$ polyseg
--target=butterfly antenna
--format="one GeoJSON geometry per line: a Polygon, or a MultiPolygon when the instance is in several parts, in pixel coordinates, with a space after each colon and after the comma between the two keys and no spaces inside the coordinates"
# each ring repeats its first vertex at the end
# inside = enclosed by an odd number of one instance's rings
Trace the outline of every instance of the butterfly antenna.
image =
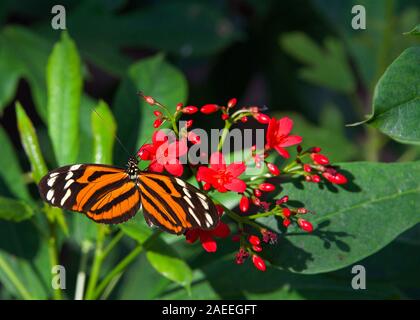
{"type": "MultiPolygon", "coordinates": [[[[116,140],[122,148],[127,154],[129,156],[131,156],[131,154],[124,145],[116,133],[113,133],[113,135],[116,140]]],[[[98,117],[103,121],[105,122],[105,121],[101,115],[99,114],[95,108],[92,108],[93,112],[95,112],[98,117]]]]}

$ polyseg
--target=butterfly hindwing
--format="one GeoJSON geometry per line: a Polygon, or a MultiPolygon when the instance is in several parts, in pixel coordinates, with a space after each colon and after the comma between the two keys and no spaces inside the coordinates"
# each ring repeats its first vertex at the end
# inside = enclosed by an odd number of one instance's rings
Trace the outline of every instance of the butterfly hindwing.
{"type": "Polygon", "coordinates": [[[120,168],[106,165],[86,164],[76,164],[78,165],[66,166],[54,170],[48,173],[39,183],[39,188],[42,199],[52,205],[69,210],[85,213],[90,218],[97,222],[108,223],[119,223],[127,220],[136,214],[140,205],[140,196],[139,191],[135,183],[129,177],[125,170],[120,168]]]}
{"type": "Polygon", "coordinates": [[[194,228],[210,230],[215,228],[219,220],[217,210],[213,202],[201,191],[190,184],[179,178],[155,173],[148,173],[144,172],[139,174],[138,185],[140,189],[143,213],[147,222],[157,226],[168,232],[178,234],[184,233],[188,229],[194,228]]]}

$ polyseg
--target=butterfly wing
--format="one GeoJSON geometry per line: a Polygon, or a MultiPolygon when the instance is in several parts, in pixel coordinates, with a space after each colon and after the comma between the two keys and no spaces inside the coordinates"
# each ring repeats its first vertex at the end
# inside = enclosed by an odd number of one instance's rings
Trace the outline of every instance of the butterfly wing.
{"type": "Polygon", "coordinates": [[[104,223],[121,223],[133,217],[139,209],[140,205],[140,194],[136,183],[132,181],[124,169],[107,165],[87,164],[78,164],[74,165],[61,167],[50,172],[46,176],[42,178],[38,186],[40,193],[42,199],[52,205],[69,210],[80,212],[85,214],[94,221],[104,223]]]}
{"type": "Polygon", "coordinates": [[[141,200],[144,216],[149,225],[155,225],[168,232],[178,234],[182,234],[188,229],[195,228],[207,230],[215,229],[219,221],[219,216],[216,208],[213,202],[203,193],[197,188],[178,178],[156,173],[143,172],[139,174],[138,185],[141,195],[141,200]]]}

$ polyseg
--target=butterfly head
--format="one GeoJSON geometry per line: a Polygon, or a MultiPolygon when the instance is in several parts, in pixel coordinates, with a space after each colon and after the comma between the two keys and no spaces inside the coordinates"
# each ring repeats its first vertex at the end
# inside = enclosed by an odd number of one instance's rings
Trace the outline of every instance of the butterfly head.
{"type": "Polygon", "coordinates": [[[129,157],[127,167],[127,172],[132,180],[137,180],[138,176],[139,169],[138,166],[138,159],[134,157],[129,157]]]}

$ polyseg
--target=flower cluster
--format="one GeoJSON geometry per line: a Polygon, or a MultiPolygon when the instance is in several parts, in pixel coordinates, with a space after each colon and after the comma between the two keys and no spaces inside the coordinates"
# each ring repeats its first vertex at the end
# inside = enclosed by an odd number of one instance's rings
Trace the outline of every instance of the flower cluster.
{"type": "Polygon", "coordinates": [[[326,155],[322,153],[320,147],[313,147],[303,150],[301,136],[293,134],[293,122],[289,117],[275,118],[262,113],[260,107],[252,106],[237,107],[237,98],[230,99],[225,106],[214,104],[206,104],[200,107],[178,104],[174,113],[170,113],[167,108],[158,102],[153,97],[141,95],[145,101],[160,109],[154,111],[155,119],[153,125],[157,129],[166,122],[170,122],[175,135],[172,140],[161,128],[154,132],[151,143],[143,145],[138,152],[139,159],[150,161],[148,170],[158,172],[166,171],[174,176],[181,176],[186,169],[194,176],[200,189],[214,199],[214,194],[230,192],[239,195],[238,210],[232,210],[217,202],[217,208],[221,219],[214,230],[191,229],[185,233],[186,241],[191,244],[199,240],[206,252],[215,252],[217,248],[216,238],[226,238],[231,234],[231,230],[236,230],[231,239],[240,245],[235,257],[236,264],[242,264],[250,257],[255,267],[262,271],[266,271],[266,261],[261,257],[265,247],[276,244],[278,235],[274,230],[270,230],[258,221],[263,217],[271,217],[280,220],[285,232],[292,224],[306,232],[312,232],[314,227],[306,216],[313,212],[303,207],[292,206],[288,195],[273,196],[275,191],[279,191],[280,177],[287,175],[302,179],[310,183],[330,183],[339,185],[347,183],[347,178],[334,167],[326,155]],[[187,156],[186,163],[179,160],[188,153],[190,147],[201,144],[201,137],[193,131],[188,131],[193,125],[193,119],[186,119],[186,128],[178,128],[178,122],[182,116],[186,117],[200,112],[204,116],[219,115],[225,124],[216,150],[206,155],[209,160],[208,164],[190,162],[187,156]],[[263,146],[252,145],[247,158],[242,161],[228,163],[222,151],[228,131],[236,123],[247,123],[251,118],[266,127],[263,146]],[[292,146],[296,147],[295,158],[291,157],[292,146]],[[249,172],[250,167],[261,170],[249,172]]]}

